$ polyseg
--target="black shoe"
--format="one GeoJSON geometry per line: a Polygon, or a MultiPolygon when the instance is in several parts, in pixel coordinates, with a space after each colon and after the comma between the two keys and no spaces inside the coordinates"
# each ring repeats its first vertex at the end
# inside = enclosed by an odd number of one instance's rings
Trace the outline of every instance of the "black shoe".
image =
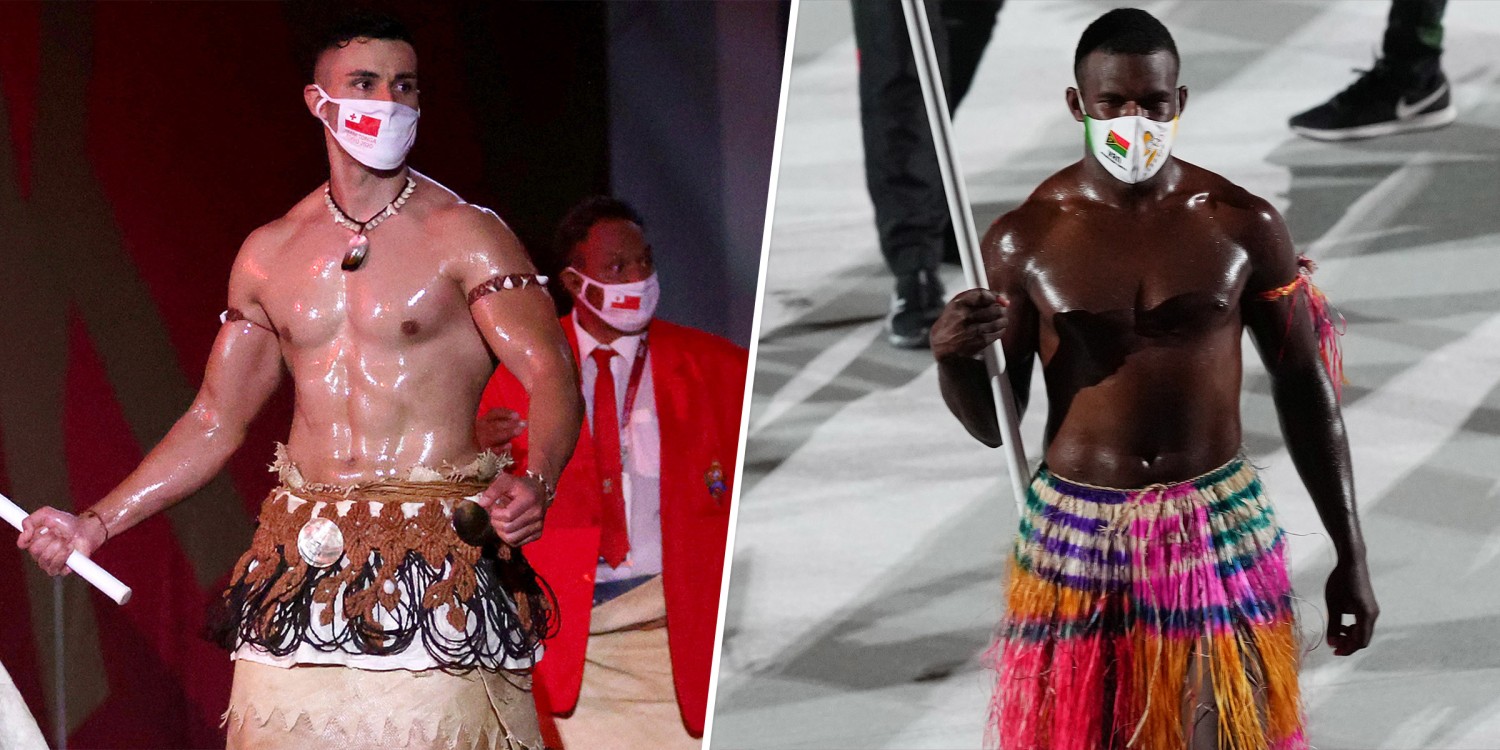
{"type": "Polygon", "coordinates": [[[1439,128],[1454,122],[1458,116],[1452,100],[1449,82],[1435,63],[1412,67],[1398,67],[1385,59],[1379,59],[1373,67],[1342,92],[1323,104],[1292,117],[1288,124],[1295,133],[1316,140],[1337,141],[1367,138],[1439,128]]]}
{"type": "Polygon", "coordinates": [[[909,349],[925,348],[929,346],[928,335],[931,327],[941,312],[944,304],[944,290],[936,271],[923,269],[913,274],[897,276],[889,314],[886,322],[887,340],[893,347],[909,349]]]}

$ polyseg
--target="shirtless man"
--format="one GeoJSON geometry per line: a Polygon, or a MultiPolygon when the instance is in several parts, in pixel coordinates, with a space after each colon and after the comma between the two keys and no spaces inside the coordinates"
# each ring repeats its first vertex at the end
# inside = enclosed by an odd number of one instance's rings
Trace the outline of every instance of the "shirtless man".
{"type": "Polygon", "coordinates": [[[49,574],[62,574],[71,549],[85,554],[206,485],[241,445],[247,426],[289,372],[295,388],[295,413],[286,450],[277,457],[283,483],[265,503],[254,543],[233,574],[219,634],[237,660],[229,718],[229,746],[321,747],[332,738],[388,731],[437,743],[454,736],[482,747],[541,747],[527,676],[548,612],[517,549],[539,537],[551,492],[579,436],[581,405],[570,349],[525,251],[500,219],[405,165],[418,115],[417,59],[407,31],[392,19],[360,15],[329,32],[303,94],[308,109],[323,127],[331,178],[284,215],[250,234],[230,271],[227,317],[212,350],[200,392],[190,409],[121,485],[79,517],[46,507],[29,516],[19,542],[49,574]],[[492,353],[530,392],[530,463],[524,476],[497,472],[504,460],[477,449],[472,419],[494,364],[492,353]],[[502,545],[473,546],[458,539],[448,518],[456,502],[476,495],[502,545]],[[312,719],[292,727],[269,719],[275,712],[312,719]]]}
{"type": "Polygon", "coordinates": [[[1144,11],[1123,8],[1104,14],[1084,32],[1075,57],[1076,86],[1065,93],[1073,117],[1085,125],[1086,154],[1042,183],[1021,206],[994,222],[981,247],[991,291],[969,290],[951,300],[930,334],[945,403],[975,438],[993,447],[1002,441],[980,351],[998,338],[1002,343],[1019,408],[1027,404],[1033,359],[1040,355],[1049,404],[1043,463],[1028,493],[1008,589],[1008,613],[999,635],[1000,676],[991,717],[992,737],[1008,748],[1085,747],[1218,747],[1306,747],[1296,687],[1296,650],[1282,534],[1243,451],[1239,413],[1242,330],[1248,326],[1266,368],[1289,450],[1337,550],[1338,562],[1327,584],[1328,642],[1341,656],[1368,646],[1377,613],[1356,513],[1350,459],[1335,388],[1320,352],[1312,290],[1281,218],[1270,204],[1215,174],[1170,156],[1171,141],[1188,92],[1178,84],[1179,57],[1167,29],[1144,11]]]}

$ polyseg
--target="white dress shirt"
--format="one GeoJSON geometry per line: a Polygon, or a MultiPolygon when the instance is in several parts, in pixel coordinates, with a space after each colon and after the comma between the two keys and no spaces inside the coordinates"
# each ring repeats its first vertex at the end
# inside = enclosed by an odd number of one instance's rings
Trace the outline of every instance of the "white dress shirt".
{"type": "MultiPolygon", "coordinates": [[[[620,336],[607,346],[619,355],[610,360],[611,375],[615,381],[616,411],[621,431],[620,440],[622,451],[622,493],[625,504],[630,553],[618,568],[611,568],[601,561],[598,566],[596,583],[659,574],[661,569],[660,464],[660,429],[656,414],[653,379],[649,362],[644,370],[631,415],[627,418],[622,414],[631,371],[645,335],[620,336]]],[[[602,345],[580,325],[575,311],[572,317],[578,344],[582,391],[592,434],[595,387],[598,369],[591,352],[602,345]]]]}

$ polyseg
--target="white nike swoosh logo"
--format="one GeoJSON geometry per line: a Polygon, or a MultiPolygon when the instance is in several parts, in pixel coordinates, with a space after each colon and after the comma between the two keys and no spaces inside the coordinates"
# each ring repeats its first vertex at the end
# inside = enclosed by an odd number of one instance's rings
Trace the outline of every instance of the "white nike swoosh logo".
{"type": "Polygon", "coordinates": [[[1446,80],[1437,90],[1415,103],[1410,105],[1406,103],[1404,96],[1397,101],[1395,108],[1395,115],[1398,120],[1408,120],[1415,116],[1433,103],[1449,90],[1446,80]]]}

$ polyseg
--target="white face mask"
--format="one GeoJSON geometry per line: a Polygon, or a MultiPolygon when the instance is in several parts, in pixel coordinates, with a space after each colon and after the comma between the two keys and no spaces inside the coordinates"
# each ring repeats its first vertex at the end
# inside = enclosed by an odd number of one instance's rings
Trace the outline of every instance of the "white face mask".
{"type": "Polygon", "coordinates": [[[319,86],[315,85],[320,95],[315,109],[320,119],[350,156],[366,166],[378,170],[393,170],[403,163],[415,140],[419,111],[406,105],[390,101],[359,99],[336,99],[331,97],[319,86]],[[330,126],[322,116],[322,108],[327,101],[339,105],[338,126],[330,126]]]}
{"type": "Polygon", "coordinates": [[[597,315],[612,328],[627,333],[634,333],[644,330],[653,317],[660,298],[660,287],[656,272],[641,281],[621,284],[604,284],[584,274],[573,267],[567,268],[587,282],[576,298],[578,302],[597,315]],[[587,284],[592,284],[602,291],[602,309],[594,306],[587,299],[587,284]]]}
{"type": "Polygon", "coordinates": [[[1175,139],[1178,117],[1164,123],[1141,116],[1127,116],[1098,121],[1085,115],[1084,120],[1087,148],[1102,165],[1115,177],[1129,184],[1141,182],[1155,175],[1166,162],[1175,139]]]}

